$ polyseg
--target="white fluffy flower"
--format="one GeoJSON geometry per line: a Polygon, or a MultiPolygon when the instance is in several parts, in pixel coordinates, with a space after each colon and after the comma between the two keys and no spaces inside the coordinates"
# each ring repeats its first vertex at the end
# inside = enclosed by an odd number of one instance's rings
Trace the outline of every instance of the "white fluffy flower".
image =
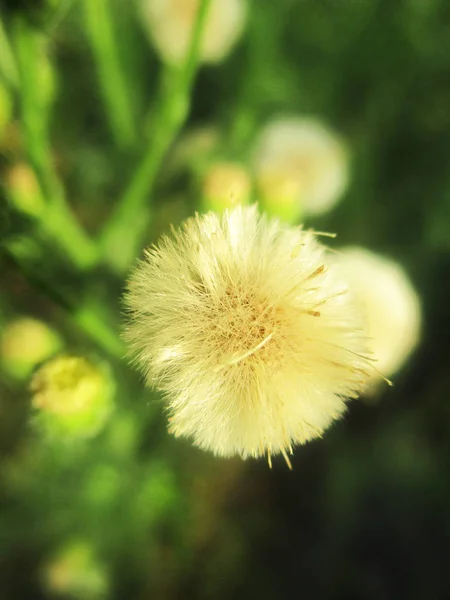
{"type": "Polygon", "coordinates": [[[297,214],[321,214],[331,209],[343,194],[347,185],[349,175],[348,156],[344,145],[340,138],[320,121],[312,118],[288,117],[275,120],[267,125],[261,132],[255,146],[254,165],[257,182],[269,210],[283,217],[288,208],[293,214],[293,219],[297,214]],[[288,188],[290,192],[279,197],[280,188],[288,188]]]}
{"type": "Polygon", "coordinates": [[[418,342],[420,333],[421,315],[419,298],[402,267],[395,262],[358,247],[343,248],[336,256],[336,266],[354,292],[356,299],[360,304],[366,323],[366,332],[369,337],[368,346],[376,361],[375,367],[386,376],[392,375],[402,366],[418,342]]]}
{"type": "MultiPolygon", "coordinates": [[[[199,0],[141,0],[141,10],[145,25],[156,48],[163,60],[172,64],[180,64],[184,59],[188,49],[198,8],[200,4],[199,0]]],[[[200,58],[203,62],[214,63],[220,62],[229,52],[243,31],[246,17],[246,0],[212,0],[209,7],[200,47],[200,58]]]]}
{"type": "Polygon", "coordinates": [[[318,436],[345,411],[346,399],[355,397],[362,388],[367,377],[368,361],[364,356],[365,344],[356,313],[346,290],[327,263],[326,249],[318,243],[315,233],[291,227],[258,214],[254,206],[229,209],[220,217],[213,213],[188,219],[181,228],[162,238],[157,246],[150,248],[131,276],[126,294],[129,322],[125,335],[134,356],[149,383],[164,392],[173,434],[192,437],[196,444],[219,455],[269,456],[282,452],[286,459],[293,446],[318,436]]]}

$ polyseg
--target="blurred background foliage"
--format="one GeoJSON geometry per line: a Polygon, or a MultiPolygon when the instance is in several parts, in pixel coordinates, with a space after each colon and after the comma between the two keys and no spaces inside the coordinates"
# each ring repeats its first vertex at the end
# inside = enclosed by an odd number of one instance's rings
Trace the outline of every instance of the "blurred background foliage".
{"type": "Polygon", "coordinates": [[[0,239],[2,360],[0,386],[0,598],[279,598],[288,596],[323,599],[449,599],[450,481],[448,458],[450,454],[450,338],[450,5],[448,0],[248,0],[246,23],[231,52],[222,60],[198,66],[195,82],[195,53],[182,66],[165,64],[152,44],[141,5],[123,0],[1,1],[0,60],[0,239]],[[296,450],[291,473],[279,459],[270,471],[264,461],[220,460],[168,436],[160,405],[125,362],[117,333],[121,321],[119,300],[127,267],[126,244],[133,256],[172,224],[221,200],[201,187],[211,163],[237,163],[249,179],[245,194],[258,199],[252,169],[254,146],[262,127],[281,114],[319,119],[343,138],[350,158],[349,183],[338,204],[325,214],[304,217],[307,226],[339,233],[335,245],[360,245],[401,263],[422,300],[422,342],[394,379],[395,386],[349,404],[348,415],[323,438],[296,450]],[[57,400],[64,389],[74,421],[56,407],[48,419],[53,400],[31,397],[45,385],[34,373],[37,365],[59,352],[82,358],[55,383],[57,400]],[[121,213],[122,229],[98,250],[104,225],[133,185],[139,211],[121,213]],[[72,213],[91,237],[72,223],[72,213]],[[76,404],[84,393],[87,405],[76,404]]]}

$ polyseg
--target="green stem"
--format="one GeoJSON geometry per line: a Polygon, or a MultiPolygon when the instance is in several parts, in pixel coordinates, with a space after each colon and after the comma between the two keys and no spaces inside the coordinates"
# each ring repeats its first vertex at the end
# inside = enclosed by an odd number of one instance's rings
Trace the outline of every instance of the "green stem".
{"type": "Polygon", "coordinates": [[[18,76],[17,69],[4,26],[1,15],[0,13],[0,76],[6,85],[11,89],[15,89],[18,84],[18,76]]]}
{"type": "Polygon", "coordinates": [[[74,297],[66,291],[54,277],[43,268],[38,268],[43,259],[42,249],[36,241],[30,238],[20,237],[4,243],[4,249],[30,283],[43,292],[51,299],[66,310],[74,324],[109,355],[118,359],[122,359],[126,352],[115,327],[111,325],[104,310],[92,299],[85,299],[79,305],[74,297]]]}
{"type": "Polygon", "coordinates": [[[59,244],[75,264],[82,269],[90,267],[98,261],[98,252],[94,243],[84,232],[75,219],[66,201],[64,189],[55,172],[53,163],[52,152],[48,137],[48,123],[51,81],[51,73],[43,52],[42,39],[39,33],[35,31],[24,21],[17,19],[14,24],[14,38],[19,77],[23,132],[28,155],[47,205],[45,211],[38,217],[43,228],[56,238],[59,244]]]}
{"type": "Polygon", "coordinates": [[[105,258],[116,272],[121,273],[126,271],[139,250],[151,222],[151,198],[159,169],[167,151],[186,120],[190,106],[190,94],[197,68],[202,32],[211,0],[201,0],[196,19],[189,48],[184,64],[177,68],[166,66],[162,74],[160,94],[156,107],[150,144],[131,182],[104,229],[101,241],[105,258]]]}
{"type": "Polygon", "coordinates": [[[75,310],[71,315],[75,323],[94,341],[111,355],[122,360],[126,353],[126,349],[122,343],[117,331],[109,326],[93,304],[89,303],[75,310]]]}
{"type": "Polygon", "coordinates": [[[118,147],[122,149],[126,149],[133,146],[136,140],[136,131],[130,97],[130,89],[123,71],[114,32],[114,26],[111,11],[111,0],[84,0],[84,9],[86,29],[89,36],[97,67],[98,75],[104,102],[113,136],[118,147]]]}

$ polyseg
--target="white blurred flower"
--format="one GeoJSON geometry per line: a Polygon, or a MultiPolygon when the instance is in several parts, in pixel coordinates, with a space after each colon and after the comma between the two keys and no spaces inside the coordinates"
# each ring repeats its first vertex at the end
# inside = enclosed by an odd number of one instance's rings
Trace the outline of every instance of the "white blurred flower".
{"type": "Polygon", "coordinates": [[[293,444],[300,444],[318,436],[345,411],[346,399],[355,397],[362,389],[370,365],[364,356],[365,344],[357,314],[345,289],[329,266],[325,248],[319,244],[314,233],[286,226],[276,220],[259,215],[254,206],[229,209],[220,217],[213,213],[188,219],[180,230],[173,230],[172,236],[163,236],[158,245],[149,249],[130,277],[126,297],[129,319],[125,335],[133,355],[148,383],[163,391],[170,416],[171,430],[175,435],[189,436],[201,447],[223,456],[238,454],[243,457],[281,454],[286,457],[293,444]]]}
{"type": "Polygon", "coordinates": [[[347,151],[341,139],[321,122],[312,118],[291,117],[277,119],[268,124],[261,132],[255,146],[254,157],[254,166],[256,179],[262,198],[262,202],[268,211],[284,218],[290,214],[292,222],[302,214],[318,215],[330,210],[340,198],[347,187],[349,175],[349,168],[347,151]]]}
{"type": "MultiPolygon", "coordinates": [[[[140,0],[143,21],[152,41],[161,57],[166,62],[177,65],[181,63],[185,57],[188,49],[198,8],[200,4],[199,0],[140,0]]],[[[240,36],[244,28],[246,17],[246,0],[212,0],[209,7],[200,47],[200,60],[209,63],[217,63],[224,59],[240,36]]]]}
{"type": "Polygon", "coordinates": [[[351,288],[360,304],[366,321],[366,330],[369,337],[369,347],[376,361],[375,366],[384,376],[390,376],[400,368],[417,345],[419,339],[421,323],[421,314],[419,298],[407,276],[400,265],[390,260],[358,247],[345,248],[336,255],[336,266],[351,288]]]}

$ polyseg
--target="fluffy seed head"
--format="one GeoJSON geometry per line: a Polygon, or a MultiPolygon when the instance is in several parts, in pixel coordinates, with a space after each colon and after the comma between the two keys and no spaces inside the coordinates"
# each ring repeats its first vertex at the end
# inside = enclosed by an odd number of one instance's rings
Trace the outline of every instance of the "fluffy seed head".
{"type": "MultiPolygon", "coordinates": [[[[347,247],[336,254],[334,261],[342,277],[352,289],[356,299],[360,304],[368,337],[368,346],[376,362],[376,368],[386,376],[390,376],[400,369],[417,345],[420,337],[421,321],[420,300],[407,275],[400,265],[389,259],[358,247],[347,247]]],[[[371,382],[371,387],[375,387],[379,380],[371,382]]]]}
{"type": "Polygon", "coordinates": [[[349,175],[349,168],[347,152],[342,140],[322,122],[314,118],[283,117],[273,121],[263,128],[256,142],[254,154],[254,168],[258,187],[262,196],[266,209],[277,216],[286,217],[286,213],[292,213],[292,222],[298,214],[318,215],[329,211],[341,197],[347,186],[349,175]]]}
{"type": "Polygon", "coordinates": [[[344,412],[346,399],[355,397],[362,388],[367,375],[368,363],[364,355],[364,339],[349,295],[327,264],[326,252],[314,233],[289,227],[259,214],[254,206],[229,209],[220,217],[213,213],[188,219],[180,229],[161,239],[158,245],[147,250],[145,258],[132,273],[125,298],[130,315],[125,337],[148,383],[163,391],[173,434],[191,437],[198,446],[224,456],[239,454],[243,457],[283,453],[286,458],[293,445],[321,435],[325,428],[344,412]]]}
{"type": "MultiPolygon", "coordinates": [[[[170,64],[179,65],[185,57],[191,37],[196,17],[200,4],[199,0],[141,0],[141,11],[144,24],[162,60],[170,64]]],[[[218,63],[226,57],[243,32],[246,19],[246,0],[211,0],[200,45],[200,60],[207,63],[218,63]]]]}

